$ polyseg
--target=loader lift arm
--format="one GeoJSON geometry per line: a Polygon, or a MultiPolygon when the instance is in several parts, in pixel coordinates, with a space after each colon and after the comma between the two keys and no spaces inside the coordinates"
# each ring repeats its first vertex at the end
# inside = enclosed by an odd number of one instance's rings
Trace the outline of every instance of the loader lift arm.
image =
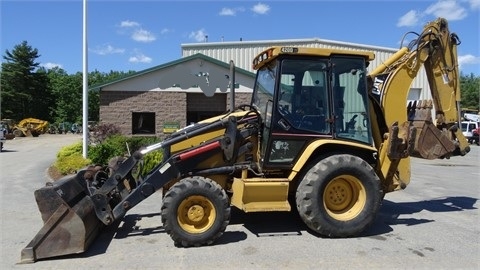
{"type": "Polygon", "coordinates": [[[103,225],[109,225],[123,217],[127,211],[145,199],[164,186],[168,182],[178,180],[179,177],[194,173],[198,174],[207,173],[210,169],[218,172],[231,173],[246,169],[251,170],[257,166],[253,163],[235,163],[237,156],[251,149],[249,141],[244,139],[258,132],[258,123],[260,119],[257,112],[246,111],[240,119],[235,116],[228,114],[214,122],[198,124],[194,127],[186,128],[160,143],[152,145],[137,151],[127,159],[118,160],[117,166],[113,172],[107,167],[91,166],[81,170],[76,174],[68,176],[35,191],[35,197],[44,222],[43,226],[37,234],[21,252],[21,263],[31,263],[41,259],[84,252],[98,235],[103,225]],[[161,148],[164,152],[164,160],[142,179],[132,179],[132,172],[146,154],[161,148]],[[201,144],[170,155],[170,146],[190,138],[210,132],[217,133],[223,130],[223,134],[201,144]],[[225,162],[223,167],[218,167],[196,172],[190,164],[215,153],[223,155],[225,162]],[[244,125],[239,130],[238,125],[244,125]]]}
{"type": "MultiPolygon", "coordinates": [[[[173,137],[155,145],[139,150],[122,163],[119,167],[105,182],[102,186],[91,195],[97,216],[105,225],[109,225],[114,221],[124,216],[127,211],[151,195],[173,179],[177,179],[187,174],[192,173],[191,166],[185,166],[184,163],[199,155],[203,158],[208,155],[209,152],[222,151],[225,160],[233,165],[212,169],[234,172],[254,165],[237,165],[233,166],[238,150],[241,151],[244,147],[249,148],[248,144],[242,146],[238,146],[238,142],[243,142],[245,138],[257,133],[257,128],[246,128],[238,131],[236,117],[230,116],[186,133],[173,137]],[[112,199],[109,195],[117,190],[123,190],[123,184],[122,180],[129,177],[129,175],[145,154],[158,149],[168,149],[168,147],[189,137],[219,129],[225,129],[225,134],[221,137],[203,144],[199,146],[170,156],[166,155],[163,162],[157,166],[140,182],[138,186],[125,196],[122,196],[121,201],[115,204],[112,209],[110,201],[112,199]]],[[[202,172],[194,172],[197,174],[202,172]]]]}

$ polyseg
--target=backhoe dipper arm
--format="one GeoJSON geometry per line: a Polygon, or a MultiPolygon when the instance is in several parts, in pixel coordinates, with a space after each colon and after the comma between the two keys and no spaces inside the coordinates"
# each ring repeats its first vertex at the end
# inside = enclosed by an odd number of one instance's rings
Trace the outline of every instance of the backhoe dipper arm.
{"type": "Polygon", "coordinates": [[[380,94],[379,102],[386,124],[390,130],[390,134],[376,134],[375,144],[379,150],[381,173],[389,185],[386,189],[387,192],[399,188],[404,188],[410,180],[409,156],[431,159],[449,157],[453,155],[465,155],[470,150],[467,142],[457,124],[460,119],[460,89],[457,53],[457,47],[460,43],[458,36],[449,32],[447,21],[441,17],[425,26],[423,32],[407,47],[402,48],[384,63],[371,72],[369,76],[372,82],[377,82],[377,89],[380,94]],[[425,68],[433,100],[421,100],[408,104],[407,108],[397,106],[402,100],[406,103],[411,84],[423,66],[425,68]],[[431,109],[435,109],[436,121],[432,120],[431,109]]]}

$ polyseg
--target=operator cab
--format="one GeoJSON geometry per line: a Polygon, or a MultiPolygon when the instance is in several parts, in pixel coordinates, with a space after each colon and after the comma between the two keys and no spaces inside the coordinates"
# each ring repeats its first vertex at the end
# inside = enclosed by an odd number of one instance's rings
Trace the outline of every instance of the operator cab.
{"type": "Polygon", "coordinates": [[[291,168],[305,148],[313,141],[321,139],[334,141],[341,140],[359,143],[371,146],[372,142],[371,130],[369,125],[368,98],[366,75],[367,62],[373,59],[373,53],[362,53],[339,50],[333,50],[313,48],[273,47],[258,55],[254,60],[253,67],[258,71],[251,104],[260,112],[264,125],[262,134],[261,149],[262,162],[265,167],[270,166],[291,168]]]}

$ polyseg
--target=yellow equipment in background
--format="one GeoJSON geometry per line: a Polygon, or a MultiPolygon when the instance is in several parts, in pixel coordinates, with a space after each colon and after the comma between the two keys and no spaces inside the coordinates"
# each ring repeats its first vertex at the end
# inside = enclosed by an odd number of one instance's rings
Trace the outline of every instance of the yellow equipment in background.
{"type": "Polygon", "coordinates": [[[45,133],[48,129],[49,125],[49,122],[47,121],[34,118],[25,118],[15,125],[14,126],[12,130],[15,137],[23,137],[27,136],[32,137],[30,136],[36,137],[40,135],[45,133]]]}

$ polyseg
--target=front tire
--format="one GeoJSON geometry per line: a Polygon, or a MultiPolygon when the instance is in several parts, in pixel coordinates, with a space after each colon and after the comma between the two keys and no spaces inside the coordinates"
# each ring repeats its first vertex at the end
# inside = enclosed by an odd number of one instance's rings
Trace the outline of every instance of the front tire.
{"type": "Polygon", "coordinates": [[[20,130],[19,129],[15,129],[14,131],[13,129],[13,135],[14,133],[15,137],[24,137],[24,133],[20,130]]]}
{"type": "Polygon", "coordinates": [[[383,196],[380,180],[371,166],[360,157],[344,154],[330,156],[320,161],[309,170],[301,181],[296,192],[296,202],[298,211],[301,218],[308,227],[315,232],[328,237],[346,237],[355,236],[364,231],[374,220],[376,215],[380,208],[383,196]]]}
{"type": "Polygon", "coordinates": [[[184,247],[195,246],[210,245],[223,234],[230,220],[230,204],[226,192],[217,183],[210,179],[202,177],[195,176],[183,179],[171,187],[164,197],[162,208],[162,220],[165,230],[171,237],[174,241],[175,245],[184,247]]]}

